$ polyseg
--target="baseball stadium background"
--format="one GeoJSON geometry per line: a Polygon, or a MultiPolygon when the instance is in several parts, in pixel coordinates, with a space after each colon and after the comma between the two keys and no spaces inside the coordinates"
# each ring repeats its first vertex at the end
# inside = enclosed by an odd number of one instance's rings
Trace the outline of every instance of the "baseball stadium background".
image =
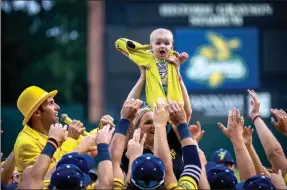
{"type": "MultiPolygon", "coordinates": [[[[122,104],[139,76],[139,70],[136,65],[115,50],[114,41],[122,36],[144,43],[149,43],[149,35],[152,30],[161,27],[170,29],[174,35],[176,50],[189,52],[190,58],[182,67],[181,72],[191,98],[193,113],[191,123],[199,121],[206,132],[200,145],[205,152],[208,159],[213,151],[220,148],[233,149],[232,145],[216,125],[218,121],[226,123],[228,110],[233,106],[237,106],[245,117],[246,125],[252,124],[248,115],[249,101],[246,91],[249,87],[259,92],[261,103],[261,114],[287,153],[287,138],[275,130],[270,121],[270,108],[281,108],[287,111],[287,64],[286,60],[287,40],[287,3],[280,1],[265,2],[261,1],[252,2],[248,1],[202,1],[117,0],[94,1],[74,0],[48,1],[37,0],[25,1],[3,0],[1,4],[1,117],[2,123],[1,150],[6,157],[11,152],[16,138],[22,127],[22,121],[23,117],[17,109],[16,104],[17,98],[24,89],[31,85],[36,85],[48,91],[55,89],[59,91],[55,100],[61,107],[60,113],[66,113],[72,118],[81,120],[89,130],[96,127],[102,114],[109,114],[118,121],[122,104]]],[[[256,133],[253,136],[253,143],[264,165],[269,165],[256,133]]]]}

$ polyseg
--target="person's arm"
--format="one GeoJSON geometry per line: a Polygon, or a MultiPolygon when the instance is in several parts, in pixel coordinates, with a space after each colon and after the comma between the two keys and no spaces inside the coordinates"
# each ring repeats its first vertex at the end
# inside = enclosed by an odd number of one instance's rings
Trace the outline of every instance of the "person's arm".
{"type": "Polygon", "coordinates": [[[240,116],[239,110],[238,110],[234,107],[231,113],[231,110],[228,115],[228,124],[227,128],[221,123],[218,122],[218,125],[224,134],[229,138],[233,145],[236,157],[237,164],[239,171],[240,178],[242,181],[246,180],[250,177],[255,175],[256,174],[254,166],[252,162],[252,160],[245,145],[242,137],[244,121],[243,117],[240,116]]]}
{"type": "Polygon", "coordinates": [[[257,154],[255,149],[252,143],[252,135],[254,131],[254,129],[251,129],[251,126],[247,126],[249,127],[244,127],[243,134],[243,139],[246,147],[248,151],[254,165],[256,172],[256,174],[261,174],[263,172],[262,169],[262,164],[258,155],[257,154]]]}
{"type": "MultiPolygon", "coordinates": [[[[184,169],[179,180],[177,184],[177,186],[187,189],[198,189],[198,184],[200,179],[201,173],[201,165],[199,157],[197,148],[197,144],[195,140],[193,140],[189,131],[188,126],[186,122],[186,117],[185,112],[183,107],[176,102],[174,102],[168,101],[168,108],[170,119],[177,128],[178,133],[181,140],[182,150],[182,154],[184,165],[184,169]]],[[[174,184],[169,184],[168,189],[174,188],[174,184]]]]}
{"type": "Polygon", "coordinates": [[[97,133],[96,140],[97,147],[98,153],[98,158],[99,162],[98,169],[98,180],[99,182],[96,188],[97,189],[112,189],[113,187],[113,169],[108,147],[112,137],[115,128],[110,129],[110,125],[106,125],[97,133]]]}
{"type": "Polygon", "coordinates": [[[206,171],[206,165],[207,163],[206,158],[204,152],[200,149],[198,147],[198,153],[200,158],[201,166],[201,174],[198,187],[199,187],[199,189],[203,190],[210,189],[210,186],[207,178],[206,171]]]}
{"type": "Polygon", "coordinates": [[[133,99],[138,99],[140,97],[142,89],[145,83],[146,74],[145,67],[143,66],[139,66],[141,74],[140,77],[135,85],[130,92],[127,98],[127,100],[130,99],[135,98],[133,99]]]}
{"type": "MultiPolygon", "coordinates": [[[[184,108],[187,118],[187,123],[189,123],[191,119],[192,112],[190,98],[188,94],[188,92],[184,83],[182,79],[180,81],[180,85],[182,92],[184,103],[184,108]]],[[[181,75],[179,73],[179,75],[181,79],[181,75]]]]}
{"type": "Polygon", "coordinates": [[[177,72],[179,79],[179,81],[183,97],[184,103],[184,110],[186,114],[187,119],[187,123],[189,123],[191,118],[192,112],[190,98],[186,87],[183,80],[182,79],[180,72],[180,65],[182,64],[188,59],[189,55],[185,52],[178,54],[178,58],[179,64],[177,64],[177,72]]]}
{"type": "MultiPolygon", "coordinates": [[[[97,147],[95,143],[96,136],[95,134],[91,134],[88,136],[83,137],[78,146],[71,151],[72,152],[76,152],[82,154],[89,154],[89,153],[97,151],[97,147]]],[[[46,174],[44,178],[44,180],[49,180],[51,177],[53,173],[56,169],[56,163],[53,167],[49,168],[49,169],[46,174]]],[[[90,155],[93,156],[97,156],[95,155],[90,155]]]]}
{"type": "Polygon", "coordinates": [[[170,151],[167,139],[166,130],[166,124],[169,118],[169,114],[165,107],[167,107],[166,106],[162,99],[159,99],[157,105],[154,106],[154,125],[155,129],[154,140],[154,154],[160,158],[164,163],[165,167],[165,186],[167,187],[168,185],[172,183],[176,183],[177,181],[173,171],[172,160],[170,153],[170,151]]]}
{"type": "Polygon", "coordinates": [[[114,178],[117,178],[124,182],[124,175],[120,166],[121,162],[121,159],[125,148],[126,140],[126,134],[127,134],[130,123],[135,117],[138,110],[142,103],[143,102],[139,100],[129,99],[130,100],[126,100],[122,108],[121,113],[121,118],[118,124],[118,126],[116,126],[115,133],[109,147],[110,154],[113,166],[113,174],[114,178]]]}
{"type": "Polygon", "coordinates": [[[287,174],[287,160],[285,156],[284,152],[280,144],[272,133],[266,125],[264,121],[260,118],[259,113],[260,102],[258,96],[255,91],[248,90],[248,92],[252,98],[251,109],[251,117],[253,121],[260,140],[265,152],[267,157],[270,161],[272,165],[275,169],[281,169],[283,174],[287,174]]]}
{"type": "Polygon", "coordinates": [[[44,179],[44,177],[49,167],[51,162],[51,158],[52,158],[60,143],[62,143],[65,139],[65,134],[67,127],[66,125],[63,129],[62,125],[57,123],[57,124],[51,126],[49,132],[49,139],[41,153],[33,165],[32,168],[28,168],[23,174],[22,179],[21,189],[38,189],[42,188],[42,183],[44,179]]]}
{"type": "Polygon", "coordinates": [[[8,184],[10,179],[11,179],[12,176],[15,169],[15,159],[13,151],[12,151],[8,157],[5,161],[6,162],[2,165],[2,169],[3,169],[1,173],[1,182],[4,184],[8,184]]]}

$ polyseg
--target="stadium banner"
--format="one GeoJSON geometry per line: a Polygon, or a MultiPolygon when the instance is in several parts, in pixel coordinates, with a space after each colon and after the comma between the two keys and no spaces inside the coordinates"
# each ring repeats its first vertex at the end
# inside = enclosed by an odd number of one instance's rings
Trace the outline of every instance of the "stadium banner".
{"type": "MultiPolygon", "coordinates": [[[[235,106],[245,118],[245,119],[249,119],[250,105],[251,98],[247,93],[235,94],[227,93],[229,94],[224,94],[190,94],[192,111],[192,117],[199,120],[209,118],[227,118],[228,112],[235,106]]],[[[261,117],[265,118],[269,118],[271,115],[270,110],[272,102],[271,93],[267,92],[257,92],[258,96],[260,100],[260,113],[261,117]]]]}
{"type": "Polygon", "coordinates": [[[230,90],[237,89],[258,88],[259,84],[258,51],[258,31],[253,28],[244,28],[209,29],[177,28],[174,30],[175,48],[178,52],[187,52],[190,56],[188,60],[181,66],[181,74],[187,88],[190,92],[198,90],[203,91],[228,89],[230,90]]]}

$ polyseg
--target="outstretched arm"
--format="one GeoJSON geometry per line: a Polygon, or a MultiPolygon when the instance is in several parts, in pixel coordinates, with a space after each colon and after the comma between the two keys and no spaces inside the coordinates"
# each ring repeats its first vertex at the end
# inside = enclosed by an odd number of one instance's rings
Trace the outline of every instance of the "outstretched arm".
{"type": "Polygon", "coordinates": [[[287,174],[287,160],[280,144],[266,125],[264,121],[260,118],[259,113],[260,101],[258,97],[258,96],[254,90],[248,90],[248,92],[252,98],[251,105],[251,117],[253,121],[260,140],[266,154],[272,165],[275,169],[281,169],[283,174],[287,174]]]}
{"type": "Polygon", "coordinates": [[[140,68],[141,75],[140,76],[140,77],[135,85],[130,92],[127,98],[127,99],[131,99],[132,98],[137,99],[139,98],[143,87],[145,83],[145,79],[146,75],[145,67],[143,66],[138,67],[140,68]]]}

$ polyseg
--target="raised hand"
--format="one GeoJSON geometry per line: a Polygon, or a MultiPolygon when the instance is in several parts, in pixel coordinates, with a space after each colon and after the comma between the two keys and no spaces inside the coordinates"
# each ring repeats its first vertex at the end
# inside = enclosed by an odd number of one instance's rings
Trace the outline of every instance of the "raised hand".
{"type": "Polygon", "coordinates": [[[234,107],[232,111],[229,111],[228,118],[227,128],[221,123],[219,122],[217,123],[219,127],[222,131],[231,141],[235,140],[242,139],[243,129],[244,118],[241,116],[239,110],[234,107]]]}
{"type": "Polygon", "coordinates": [[[168,99],[168,105],[167,107],[169,114],[170,119],[175,126],[177,126],[182,123],[187,123],[187,120],[185,112],[183,108],[183,105],[179,104],[178,102],[172,101],[168,99]]]}
{"type": "Polygon", "coordinates": [[[130,99],[126,100],[122,108],[121,113],[121,119],[126,119],[132,122],[136,116],[137,112],[142,104],[143,102],[141,100],[132,98],[133,99],[130,99]]]}
{"type": "Polygon", "coordinates": [[[182,52],[180,55],[178,52],[174,51],[173,54],[175,56],[170,56],[165,60],[168,62],[174,65],[175,65],[175,67],[179,69],[180,65],[184,63],[189,57],[189,56],[186,52],[182,52]]]}
{"type": "Polygon", "coordinates": [[[247,126],[244,127],[242,136],[243,138],[243,140],[246,146],[251,146],[252,144],[252,134],[254,133],[254,129],[251,129],[251,128],[250,124],[247,128],[247,126]]]}
{"type": "Polygon", "coordinates": [[[154,124],[155,127],[165,127],[169,118],[169,114],[167,110],[167,104],[165,104],[163,99],[159,98],[158,101],[158,103],[154,103],[154,110],[153,114],[154,124]]]}
{"type": "Polygon", "coordinates": [[[110,125],[108,124],[106,125],[105,125],[102,129],[97,132],[96,137],[96,144],[105,143],[105,144],[109,144],[112,138],[115,128],[110,129],[110,125]]]}
{"type": "Polygon", "coordinates": [[[189,126],[189,130],[192,135],[193,138],[198,142],[200,142],[205,132],[204,130],[201,130],[201,125],[199,121],[198,122],[197,120],[196,125],[191,125],[189,126]]]}
{"type": "Polygon", "coordinates": [[[113,123],[114,121],[113,117],[112,117],[109,115],[104,115],[103,117],[102,115],[102,119],[101,117],[99,128],[102,129],[105,125],[109,124],[111,127],[115,127],[115,124],[113,123]]]}
{"type": "Polygon", "coordinates": [[[262,169],[264,173],[264,175],[270,179],[272,183],[276,188],[277,189],[286,189],[287,187],[285,184],[284,179],[283,179],[281,170],[278,171],[278,174],[274,173],[270,173],[265,167],[262,167],[262,169]]]}
{"type": "Polygon", "coordinates": [[[250,116],[252,119],[253,120],[258,114],[259,116],[260,101],[258,96],[254,90],[249,90],[249,89],[247,90],[252,99],[251,100],[250,104],[251,104],[250,116]]]}
{"type": "Polygon", "coordinates": [[[83,126],[83,122],[82,124],[79,120],[73,120],[71,124],[69,125],[68,132],[68,137],[72,138],[76,140],[78,140],[79,136],[86,130],[83,126]]]}
{"type": "Polygon", "coordinates": [[[56,123],[54,124],[52,124],[49,131],[48,137],[51,138],[55,139],[58,143],[59,146],[62,142],[64,142],[66,138],[67,125],[62,126],[62,124],[56,123]]]}
{"type": "Polygon", "coordinates": [[[277,118],[277,123],[273,117],[271,117],[271,122],[278,131],[287,136],[287,116],[286,112],[282,109],[278,110],[279,109],[271,109],[271,113],[277,118]]]}
{"type": "Polygon", "coordinates": [[[96,135],[94,134],[89,135],[84,137],[83,138],[77,147],[76,146],[75,152],[83,153],[94,152],[96,153],[92,154],[95,156],[97,155],[97,152],[95,152],[97,150],[96,141],[96,135]]]}
{"type": "Polygon", "coordinates": [[[128,159],[134,158],[134,159],[138,157],[143,154],[143,149],[147,134],[145,133],[140,141],[141,131],[141,129],[139,128],[137,129],[136,129],[131,140],[129,140],[128,144],[128,148],[126,154],[127,158],[130,158],[128,159]]]}

